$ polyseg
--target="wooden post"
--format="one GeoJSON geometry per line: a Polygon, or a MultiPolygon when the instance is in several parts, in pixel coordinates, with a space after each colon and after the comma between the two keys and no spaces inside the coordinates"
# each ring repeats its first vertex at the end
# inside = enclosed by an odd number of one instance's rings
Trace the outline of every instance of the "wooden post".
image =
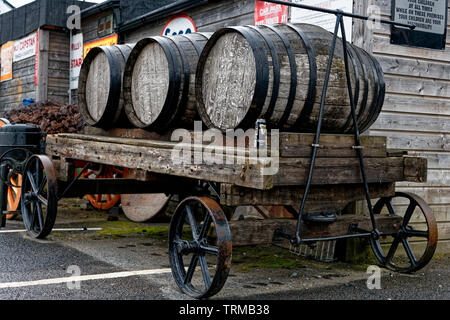
{"type": "Polygon", "coordinates": [[[45,102],[48,97],[48,72],[49,50],[49,31],[44,29],[39,29],[39,62],[38,79],[38,83],[36,87],[36,102],[45,102]]]}

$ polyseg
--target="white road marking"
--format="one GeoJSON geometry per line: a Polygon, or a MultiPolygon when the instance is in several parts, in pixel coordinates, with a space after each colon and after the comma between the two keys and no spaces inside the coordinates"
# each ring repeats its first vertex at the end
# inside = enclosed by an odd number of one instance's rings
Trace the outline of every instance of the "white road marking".
{"type": "Polygon", "coordinates": [[[160,274],[171,273],[171,269],[166,268],[164,269],[159,269],[147,270],[135,271],[121,272],[102,274],[93,275],[77,276],[73,276],[61,278],[47,279],[34,281],[16,282],[4,283],[0,283],[0,289],[11,288],[27,287],[32,286],[39,286],[57,284],[78,282],[87,281],[109,279],[113,279],[131,277],[135,276],[156,275],[160,274]]]}
{"type": "MultiPolygon", "coordinates": [[[[104,229],[100,228],[69,228],[65,229],[53,229],[53,232],[69,232],[88,231],[101,231],[104,229]]],[[[0,230],[0,234],[17,233],[25,233],[28,231],[26,230],[18,229],[16,230],[0,230]]]]}

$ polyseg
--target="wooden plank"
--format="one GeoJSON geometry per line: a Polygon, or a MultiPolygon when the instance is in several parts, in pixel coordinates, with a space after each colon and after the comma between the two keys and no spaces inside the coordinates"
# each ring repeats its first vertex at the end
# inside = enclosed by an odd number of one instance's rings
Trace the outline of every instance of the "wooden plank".
{"type": "Polygon", "coordinates": [[[385,74],[400,75],[409,75],[424,78],[450,80],[450,65],[446,63],[437,62],[421,60],[414,57],[409,58],[392,56],[387,56],[379,54],[375,56],[382,67],[385,74]]]}
{"type": "MultiPolygon", "coordinates": [[[[394,157],[390,158],[369,158],[365,159],[365,165],[368,183],[375,183],[401,181],[409,181],[413,182],[422,181],[426,181],[426,159],[418,158],[408,158],[405,161],[403,157],[394,157]]],[[[362,183],[359,160],[350,158],[346,159],[342,158],[320,158],[316,160],[315,169],[312,178],[312,185],[318,185],[348,183],[362,183]]],[[[311,159],[299,158],[297,159],[280,159],[280,168],[277,174],[273,178],[273,186],[305,185],[308,175],[311,159]]]]}
{"type": "Polygon", "coordinates": [[[438,115],[446,116],[450,116],[450,99],[430,97],[419,96],[415,95],[405,95],[401,93],[388,93],[386,96],[384,105],[383,106],[383,111],[386,111],[400,113],[428,114],[435,116],[438,115]]]}
{"type": "MultiPolygon", "coordinates": [[[[319,143],[322,147],[318,151],[318,157],[339,157],[343,158],[348,157],[357,157],[357,152],[352,148],[355,144],[355,138],[351,135],[336,135],[322,134],[319,143]]],[[[314,135],[308,134],[288,134],[280,133],[280,157],[310,157],[312,154],[312,145],[314,142],[314,135]]],[[[386,157],[386,137],[362,136],[361,139],[361,143],[363,147],[363,152],[365,157],[386,157]]]]}
{"type": "Polygon", "coordinates": [[[433,60],[441,61],[443,62],[450,61],[450,48],[448,48],[444,51],[434,50],[425,50],[421,48],[410,47],[404,46],[398,46],[390,44],[389,38],[377,35],[373,35],[373,52],[381,54],[386,53],[394,54],[411,57],[422,58],[433,60]]]}
{"type": "Polygon", "coordinates": [[[387,136],[387,144],[389,148],[398,149],[405,149],[409,151],[435,151],[439,152],[450,151],[450,134],[428,134],[413,132],[404,132],[398,131],[392,132],[385,130],[371,129],[371,135],[376,135],[387,136]]]}
{"type": "Polygon", "coordinates": [[[185,177],[189,178],[228,183],[259,189],[267,189],[271,187],[267,177],[261,175],[262,165],[258,164],[228,165],[229,164],[217,165],[198,165],[191,161],[192,164],[174,164],[172,160],[172,150],[145,146],[138,146],[63,138],[50,135],[47,139],[47,154],[62,157],[80,160],[90,161],[101,164],[112,165],[134,169],[140,169],[158,173],[185,177]]]}
{"type": "MultiPolygon", "coordinates": [[[[269,244],[274,242],[274,234],[275,230],[281,227],[289,234],[295,234],[297,220],[280,219],[282,220],[255,220],[231,221],[230,224],[231,237],[233,246],[242,246],[264,244],[269,244]]],[[[371,222],[369,216],[355,215],[344,215],[339,217],[337,222],[329,224],[311,224],[303,223],[303,229],[302,238],[307,239],[341,236],[350,234],[349,231],[350,225],[356,225],[360,228],[366,230],[371,230],[371,222]]],[[[376,217],[377,228],[385,234],[393,234],[397,232],[401,221],[401,217],[380,215],[376,217]]]]}
{"type": "MultiPolygon", "coordinates": [[[[114,129],[106,131],[102,129],[91,127],[85,127],[84,132],[84,136],[96,136],[91,138],[97,141],[105,141],[117,143],[124,143],[140,145],[145,145],[146,142],[100,138],[97,136],[115,138],[157,140],[165,142],[156,144],[161,147],[173,148],[173,142],[169,142],[171,136],[170,132],[162,136],[158,134],[139,129],[114,129]]],[[[314,134],[283,133],[279,133],[279,141],[280,157],[286,158],[299,157],[310,157],[312,153],[312,146],[314,139],[314,134]]],[[[318,151],[317,157],[338,157],[342,158],[353,157],[357,157],[357,153],[353,148],[355,141],[353,135],[338,135],[322,134],[320,141],[321,148],[318,151]]],[[[386,157],[386,138],[379,136],[361,136],[361,142],[365,157],[386,157]]],[[[235,143],[224,137],[222,141],[210,143],[211,146],[219,146],[221,142],[224,145],[232,145],[235,143]]],[[[77,137],[69,135],[59,135],[62,137],[77,137]]],[[[271,149],[270,136],[269,138],[268,149],[271,149]]],[[[155,146],[154,142],[150,141],[150,146],[155,146]]],[[[246,141],[247,148],[249,141],[246,141]]],[[[89,137],[82,138],[90,139],[89,137]]],[[[193,143],[195,138],[192,138],[193,143]]]]}
{"type": "MultiPolygon", "coordinates": [[[[249,206],[253,205],[264,206],[292,206],[299,209],[305,191],[304,187],[277,187],[270,190],[262,191],[222,184],[221,187],[221,204],[228,206],[249,206]]],[[[326,210],[334,210],[341,211],[350,203],[356,201],[365,199],[365,193],[361,184],[350,184],[346,185],[312,186],[305,209],[309,211],[326,210]]],[[[388,197],[395,194],[395,184],[391,183],[384,183],[380,184],[369,184],[369,190],[372,198],[388,197]]]]}
{"type": "Polygon", "coordinates": [[[448,81],[443,81],[435,79],[416,78],[412,77],[395,75],[385,74],[386,88],[387,93],[393,92],[397,93],[410,94],[430,96],[437,97],[442,98],[440,97],[450,98],[450,87],[448,81]]]}
{"type": "Polygon", "coordinates": [[[428,204],[441,205],[450,205],[450,188],[446,187],[425,187],[417,186],[415,187],[406,187],[398,188],[398,191],[402,191],[416,194],[424,199],[428,204]]]}
{"type": "MultiPolygon", "coordinates": [[[[426,186],[441,187],[445,187],[450,186],[450,170],[430,169],[428,170],[428,174],[427,183],[420,186],[424,187],[426,186]]],[[[417,184],[409,182],[400,182],[396,185],[399,187],[417,187],[417,184]]]]}
{"type": "Polygon", "coordinates": [[[38,84],[36,87],[36,102],[43,102],[47,101],[48,97],[48,64],[49,42],[49,31],[42,29],[39,35],[39,46],[40,50],[39,55],[39,63],[38,84]]]}
{"type": "MultiPolygon", "coordinates": [[[[159,173],[188,174],[188,177],[196,178],[251,187],[259,189],[269,189],[275,186],[305,185],[310,162],[309,158],[280,159],[280,169],[273,175],[263,175],[261,170],[268,165],[273,165],[277,158],[253,158],[233,148],[218,150],[223,157],[215,158],[225,164],[206,163],[194,165],[196,158],[201,160],[207,150],[217,152],[217,148],[208,146],[184,145],[172,142],[92,136],[63,134],[56,137],[49,137],[48,142],[49,152],[63,157],[98,162],[108,164],[154,171],[159,173]],[[191,164],[186,164],[187,167],[174,165],[172,158],[173,150],[175,146],[191,151],[191,164]],[[146,163],[143,168],[131,166],[126,163],[118,163],[133,155],[150,154],[154,157],[141,160],[146,163]],[[219,177],[214,175],[216,167],[224,170],[219,177]],[[108,157],[107,151],[111,153],[115,157],[108,157]],[[225,177],[227,173],[233,176],[225,177]]],[[[426,166],[426,160],[412,158],[395,157],[391,158],[369,158],[365,160],[369,183],[404,181],[423,181],[427,178],[422,167],[426,166]]],[[[361,182],[359,160],[354,158],[317,158],[315,174],[313,176],[313,184],[321,185],[328,184],[348,184],[361,182]]],[[[134,166],[137,160],[133,159],[134,166]]]]}

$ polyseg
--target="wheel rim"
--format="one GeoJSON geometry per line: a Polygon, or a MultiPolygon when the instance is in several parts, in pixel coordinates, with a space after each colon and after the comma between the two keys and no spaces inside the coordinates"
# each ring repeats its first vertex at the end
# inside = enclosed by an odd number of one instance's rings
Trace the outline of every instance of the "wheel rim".
{"type": "Polygon", "coordinates": [[[231,265],[232,251],[231,235],[226,217],[219,205],[212,199],[204,197],[191,197],[180,203],[172,218],[169,235],[169,256],[172,273],[177,284],[181,291],[197,299],[202,299],[210,297],[216,294],[221,290],[227,279],[231,265]]]}
{"type": "Polygon", "coordinates": [[[54,225],[57,211],[57,195],[56,176],[54,168],[49,158],[45,156],[32,156],[28,161],[25,168],[22,186],[21,203],[22,214],[25,227],[29,235],[35,238],[43,239],[49,235],[54,225]]]}
{"type": "MultiPolygon", "coordinates": [[[[86,195],[86,197],[91,204],[95,209],[103,211],[107,211],[111,209],[118,204],[121,198],[121,195],[105,194],[97,194],[93,195],[86,195]]],[[[122,178],[126,177],[128,170],[114,167],[106,167],[101,174],[97,174],[93,170],[88,170],[82,174],[82,178],[96,179],[117,178],[122,178]]]]}
{"type": "Polygon", "coordinates": [[[402,216],[403,220],[398,233],[388,237],[379,239],[371,238],[371,245],[376,257],[382,265],[394,271],[407,273],[418,271],[427,265],[432,258],[437,247],[438,235],[437,224],[431,209],[424,200],[414,194],[397,192],[394,197],[380,199],[374,207],[374,214],[380,214],[387,211],[390,215],[397,215],[402,216]]]}

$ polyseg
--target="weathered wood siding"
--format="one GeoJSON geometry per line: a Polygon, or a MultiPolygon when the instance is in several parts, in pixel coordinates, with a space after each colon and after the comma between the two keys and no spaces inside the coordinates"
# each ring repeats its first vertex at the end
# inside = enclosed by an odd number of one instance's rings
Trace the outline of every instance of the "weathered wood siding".
{"type": "MultiPolygon", "coordinates": [[[[254,16],[255,2],[252,0],[232,0],[225,1],[216,1],[181,12],[190,16],[195,23],[198,32],[212,32],[226,26],[245,25],[254,25],[254,16]]],[[[124,35],[124,39],[126,43],[136,42],[143,38],[151,36],[160,35],[165,25],[170,18],[168,17],[145,25],[140,28],[126,32],[124,35]]]]}
{"type": "Polygon", "coordinates": [[[21,106],[23,99],[35,99],[36,95],[35,88],[35,58],[34,56],[27,59],[13,63],[13,77],[11,80],[0,82],[0,112],[13,110],[21,106]]]}
{"type": "Polygon", "coordinates": [[[111,15],[114,11],[111,9],[105,11],[88,17],[82,20],[81,30],[83,34],[83,40],[84,44],[103,38],[98,36],[98,20],[104,17],[111,15]]]}
{"type": "MultiPolygon", "coordinates": [[[[430,205],[439,222],[440,242],[440,251],[450,251],[450,35],[450,23],[447,27],[446,49],[442,51],[416,48],[390,44],[390,27],[384,24],[373,32],[357,23],[355,27],[354,41],[368,50],[373,52],[378,59],[385,73],[387,94],[382,114],[370,131],[370,135],[382,135],[388,137],[388,148],[403,149],[408,150],[411,154],[423,156],[428,159],[428,180],[427,184],[403,183],[397,184],[398,190],[415,193],[423,197],[430,205]]],[[[380,8],[383,18],[391,19],[391,0],[373,0],[367,1],[357,0],[355,11],[371,4],[376,5],[380,8]]]]}
{"type": "Polygon", "coordinates": [[[48,77],[47,100],[62,102],[68,103],[69,77],[70,45],[70,40],[69,33],[61,31],[50,31],[49,51],[48,58],[48,77]]]}
{"type": "Polygon", "coordinates": [[[32,99],[36,101],[45,101],[50,100],[64,102],[68,102],[69,74],[69,34],[61,31],[41,29],[40,33],[39,76],[38,85],[35,85],[35,56],[13,63],[13,80],[5,81],[0,83],[0,111],[7,111],[20,108],[24,99],[32,99]]]}

